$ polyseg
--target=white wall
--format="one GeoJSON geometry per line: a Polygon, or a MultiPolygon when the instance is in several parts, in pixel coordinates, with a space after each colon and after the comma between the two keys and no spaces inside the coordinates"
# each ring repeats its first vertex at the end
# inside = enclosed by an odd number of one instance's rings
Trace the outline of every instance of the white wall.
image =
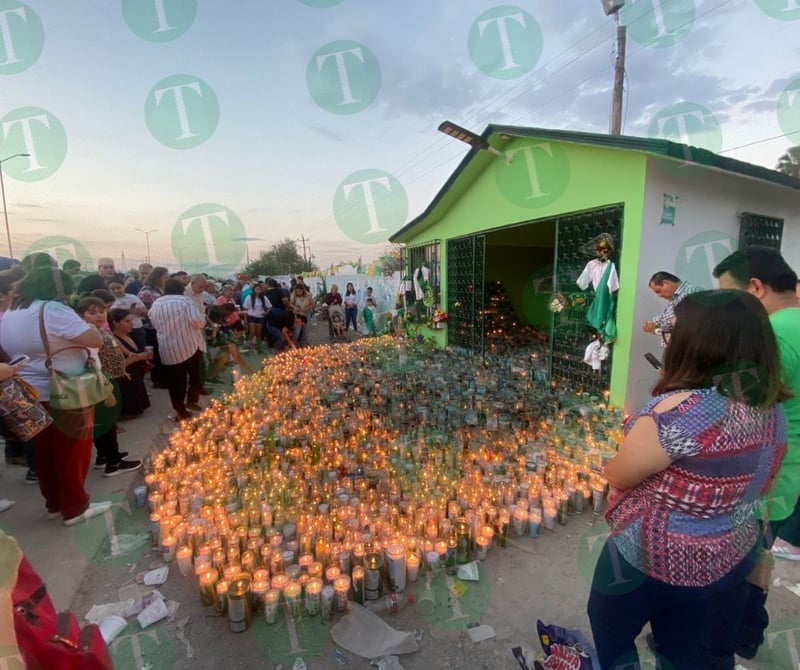
{"type": "Polygon", "coordinates": [[[649,157],[644,207],[632,344],[626,396],[626,409],[630,411],[639,409],[649,397],[649,392],[656,379],[655,371],[642,357],[649,350],[660,357],[662,352],[657,336],[641,332],[641,323],[664,310],[665,303],[648,289],[648,280],[656,271],[665,270],[706,288],[717,287],[711,276],[712,267],[737,247],[739,234],[739,213],[748,212],[784,219],[782,254],[796,270],[800,269],[800,191],[727,173],[713,172],[694,167],[680,168],[675,163],[649,157]],[[678,196],[674,226],[660,225],[664,193],[678,196]]]}

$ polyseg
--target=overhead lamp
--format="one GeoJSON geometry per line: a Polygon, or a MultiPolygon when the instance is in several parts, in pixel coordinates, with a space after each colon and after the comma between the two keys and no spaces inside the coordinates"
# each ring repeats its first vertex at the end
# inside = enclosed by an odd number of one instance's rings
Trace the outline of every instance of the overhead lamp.
{"type": "Polygon", "coordinates": [[[439,125],[438,130],[449,136],[468,144],[471,146],[480,150],[485,150],[498,156],[503,157],[509,164],[511,161],[505,154],[494,147],[492,147],[484,137],[449,121],[444,121],[439,125]]]}
{"type": "Polygon", "coordinates": [[[601,4],[606,15],[611,15],[616,13],[625,5],[625,0],[601,0],[601,4]]]}

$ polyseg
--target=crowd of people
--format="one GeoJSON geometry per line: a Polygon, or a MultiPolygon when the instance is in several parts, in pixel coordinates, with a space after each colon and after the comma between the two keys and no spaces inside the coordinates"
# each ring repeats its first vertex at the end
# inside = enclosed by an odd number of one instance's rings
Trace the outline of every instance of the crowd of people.
{"type": "MultiPolygon", "coordinates": [[[[201,396],[210,394],[210,386],[226,384],[223,373],[231,366],[233,375],[254,372],[243,353],[272,353],[308,345],[309,324],[318,306],[302,276],[292,279],[291,287],[283,287],[273,278],[218,282],[202,274],[194,275],[144,263],[135,271],[119,272],[111,258],[100,258],[95,272],[82,276],[79,262],[70,259],[60,267],[48,254],[38,253],[27,257],[18,265],[0,272],[0,361],[0,381],[16,373],[39,391],[41,402],[55,418],[54,423],[28,443],[5,436],[5,462],[26,467],[25,482],[40,487],[49,515],[69,525],[103,512],[105,506],[92,504],[83,486],[92,462],[107,478],[138,470],[142,463],[119,449],[118,434],[125,431],[124,422],[136,419],[151,407],[145,380],[148,374],[154,388],[167,389],[174,421],[184,421],[201,409],[201,396]],[[67,374],[77,374],[85,362],[86,351],[113,385],[113,394],[101,403],[75,412],[59,412],[50,406],[48,365],[67,374]],[[25,363],[13,367],[7,363],[24,354],[25,363]],[[47,344],[38,336],[40,313],[47,344]],[[92,444],[97,452],[92,460],[92,444]]],[[[335,310],[343,301],[334,284],[323,300],[335,310]]],[[[0,497],[0,512],[10,508],[14,501],[0,497]]],[[[349,283],[347,309],[353,308],[349,283]]],[[[348,320],[356,330],[356,320],[348,313],[348,320]]]]}

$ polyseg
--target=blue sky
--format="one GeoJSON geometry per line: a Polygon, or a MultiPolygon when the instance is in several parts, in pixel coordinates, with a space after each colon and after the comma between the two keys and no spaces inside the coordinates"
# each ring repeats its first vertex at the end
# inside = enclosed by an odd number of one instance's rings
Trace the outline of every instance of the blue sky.
{"type": "MultiPolygon", "coordinates": [[[[3,163],[9,217],[16,257],[46,238],[78,241],[93,260],[106,254],[134,266],[145,257],[145,235],[135,228],[149,230],[152,262],[206,269],[212,256],[226,268],[244,259],[244,243],[230,238],[249,237],[250,256],[282,239],[306,237],[317,264],[374,257],[387,248],[386,235],[422,211],[468,149],[435,129],[446,118],[481,132],[489,122],[607,132],[615,23],[604,15],[599,0],[500,2],[481,0],[94,0],[0,0],[0,59],[0,159],[25,149],[21,110],[38,107],[63,125],[67,149],[60,164],[58,134],[34,132],[37,159],[57,163],[56,170],[33,170],[25,157],[3,163]],[[219,108],[217,124],[206,104],[215,97],[219,108]],[[177,96],[186,104],[182,126],[177,96]],[[207,212],[205,230],[195,215],[207,212]]],[[[629,0],[621,18],[629,30],[624,133],[647,136],[664,108],[685,101],[709,111],[719,128],[716,141],[696,133],[692,140],[719,144],[724,154],[770,167],[800,133],[786,138],[776,111],[781,91],[800,75],[800,4],[794,0],[629,0]]]]}

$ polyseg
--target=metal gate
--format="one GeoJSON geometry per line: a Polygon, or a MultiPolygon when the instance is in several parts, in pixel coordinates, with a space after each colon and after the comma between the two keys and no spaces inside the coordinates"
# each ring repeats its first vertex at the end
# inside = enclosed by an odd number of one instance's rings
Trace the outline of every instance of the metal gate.
{"type": "Polygon", "coordinates": [[[482,356],[484,348],[484,278],[485,256],[485,234],[447,240],[447,309],[449,320],[447,328],[448,336],[448,345],[482,356]]]}
{"type": "Polygon", "coordinates": [[[594,330],[585,317],[594,295],[592,288],[583,297],[576,281],[590,258],[580,250],[600,233],[608,233],[613,236],[616,244],[615,262],[619,273],[623,208],[620,205],[557,218],[554,276],[556,280],[555,290],[573,298],[568,308],[554,314],[551,335],[551,380],[562,387],[600,395],[610,387],[611,357],[603,363],[599,373],[583,362],[586,347],[591,343],[594,330]]]}

